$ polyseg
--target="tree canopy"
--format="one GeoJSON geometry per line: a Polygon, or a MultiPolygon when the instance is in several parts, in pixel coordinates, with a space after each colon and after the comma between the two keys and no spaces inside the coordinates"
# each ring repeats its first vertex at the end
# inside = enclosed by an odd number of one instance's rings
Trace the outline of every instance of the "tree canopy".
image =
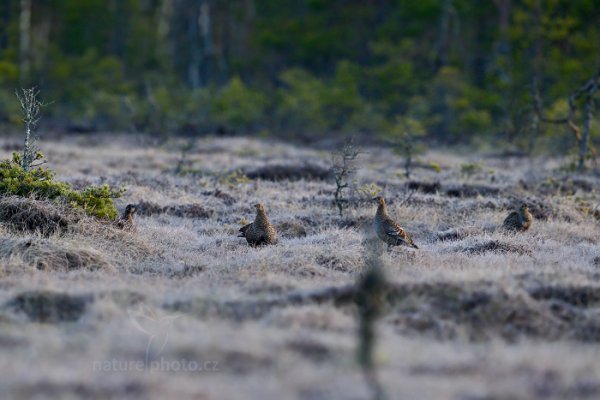
{"type": "MultiPolygon", "coordinates": [[[[390,0],[51,0],[0,0],[0,121],[13,124],[18,116],[13,95],[15,88],[37,85],[46,99],[53,101],[49,117],[68,126],[89,129],[174,133],[237,132],[311,136],[327,133],[385,134],[393,131],[399,118],[417,120],[429,139],[444,143],[504,143],[530,151],[539,146],[560,149],[574,140],[566,125],[544,123],[539,110],[549,119],[567,115],[569,96],[600,69],[600,0],[428,0],[412,1],[390,0]]],[[[575,117],[582,119],[583,98],[575,117]]],[[[598,133],[597,124],[592,124],[592,133],[598,133]]]]}

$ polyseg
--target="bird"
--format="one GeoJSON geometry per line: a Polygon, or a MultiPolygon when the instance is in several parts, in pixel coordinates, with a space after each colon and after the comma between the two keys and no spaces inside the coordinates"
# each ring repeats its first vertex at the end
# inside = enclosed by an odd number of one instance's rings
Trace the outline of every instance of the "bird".
{"type": "Polygon", "coordinates": [[[522,204],[518,211],[514,211],[509,214],[505,219],[503,223],[503,228],[510,231],[515,232],[523,232],[529,229],[532,223],[533,217],[530,212],[527,204],[522,204]]]}
{"type": "Polygon", "coordinates": [[[418,249],[418,246],[414,244],[412,239],[407,232],[388,215],[385,200],[382,196],[379,196],[372,199],[378,202],[378,208],[373,223],[374,230],[379,238],[383,241],[388,244],[388,247],[402,245],[418,249]]]}
{"type": "Polygon", "coordinates": [[[133,217],[137,209],[136,205],[132,204],[128,204],[125,209],[123,213],[117,221],[117,227],[124,230],[129,231],[135,231],[136,229],[134,222],[133,217]]]}
{"type": "Polygon", "coordinates": [[[251,223],[244,226],[239,229],[240,235],[237,237],[244,237],[250,246],[253,247],[271,244],[276,244],[276,230],[270,222],[266,214],[264,206],[261,202],[253,206],[257,209],[257,213],[254,222],[251,223]]]}

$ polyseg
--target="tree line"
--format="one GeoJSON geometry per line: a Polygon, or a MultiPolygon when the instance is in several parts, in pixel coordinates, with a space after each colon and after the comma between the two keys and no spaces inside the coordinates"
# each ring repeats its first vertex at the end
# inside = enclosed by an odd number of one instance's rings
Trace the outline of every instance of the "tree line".
{"type": "Polygon", "coordinates": [[[571,96],[589,79],[596,83],[600,62],[600,0],[421,0],[417,2],[394,0],[146,0],[0,0],[0,122],[15,123],[14,88],[36,85],[54,105],[47,111],[55,122],[80,130],[119,130],[168,133],[236,132],[285,135],[308,138],[327,132],[397,136],[404,126],[414,126],[428,140],[449,144],[505,145],[528,154],[538,149],[558,150],[580,144],[569,123],[551,123],[568,118],[582,133],[589,113],[589,136],[593,142],[598,130],[593,110],[598,102],[594,89],[580,96],[571,96]]]}

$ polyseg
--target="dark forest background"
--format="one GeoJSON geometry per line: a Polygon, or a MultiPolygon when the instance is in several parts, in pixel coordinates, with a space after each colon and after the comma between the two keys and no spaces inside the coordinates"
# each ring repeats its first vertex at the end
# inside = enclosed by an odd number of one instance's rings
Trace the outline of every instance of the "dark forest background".
{"type": "MultiPolygon", "coordinates": [[[[572,130],[565,123],[548,123],[543,119],[563,119],[569,112],[568,97],[600,71],[600,0],[249,0],[0,0],[0,123],[7,128],[19,124],[19,110],[14,94],[16,88],[38,85],[44,99],[53,103],[44,110],[44,123],[72,131],[130,131],[169,135],[173,134],[238,133],[311,139],[331,135],[418,136],[440,144],[502,145],[525,152],[561,150],[576,143],[572,130]]],[[[573,121],[584,124],[586,105],[598,106],[598,95],[592,90],[575,99],[573,121]]],[[[592,113],[591,138],[599,133],[597,114],[592,113]]]]}

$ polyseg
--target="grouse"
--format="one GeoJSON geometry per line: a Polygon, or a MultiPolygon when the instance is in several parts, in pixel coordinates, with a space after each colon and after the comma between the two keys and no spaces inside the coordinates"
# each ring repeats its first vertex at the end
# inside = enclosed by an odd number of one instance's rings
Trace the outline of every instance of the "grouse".
{"type": "Polygon", "coordinates": [[[117,227],[127,231],[135,231],[136,229],[133,218],[134,215],[137,210],[136,206],[134,204],[130,204],[126,206],[126,207],[123,213],[117,221],[117,227]]]}
{"type": "Polygon", "coordinates": [[[257,212],[254,222],[251,223],[244,226],[239,230],[240,234],[238,237],[245,237],[249,245],[253,247],[271,244],[276,244],[276,231],[269,221],[264,208],[263,204],[259,203],[255,205],[257,212]]]}
{"type": "Polygon", "coordinates": [[[378,201],[378,208],[373,223],[374,230],[379,238],[383,241],[388,244],[388,247],[402,245],[418,249],[407,232],[388,215],[385,200],[382,196],[372,199],[378,201]]]}
{"type": "Polygon", "coordinates": [[[532,223],[533,217],[530,212],[527,204],[522,204],[518,211],[514,211],[509,214],[506,218],[503,223],[503,228],[510,231],[515,232],[523,232],[529,229],[532,223]]]}

